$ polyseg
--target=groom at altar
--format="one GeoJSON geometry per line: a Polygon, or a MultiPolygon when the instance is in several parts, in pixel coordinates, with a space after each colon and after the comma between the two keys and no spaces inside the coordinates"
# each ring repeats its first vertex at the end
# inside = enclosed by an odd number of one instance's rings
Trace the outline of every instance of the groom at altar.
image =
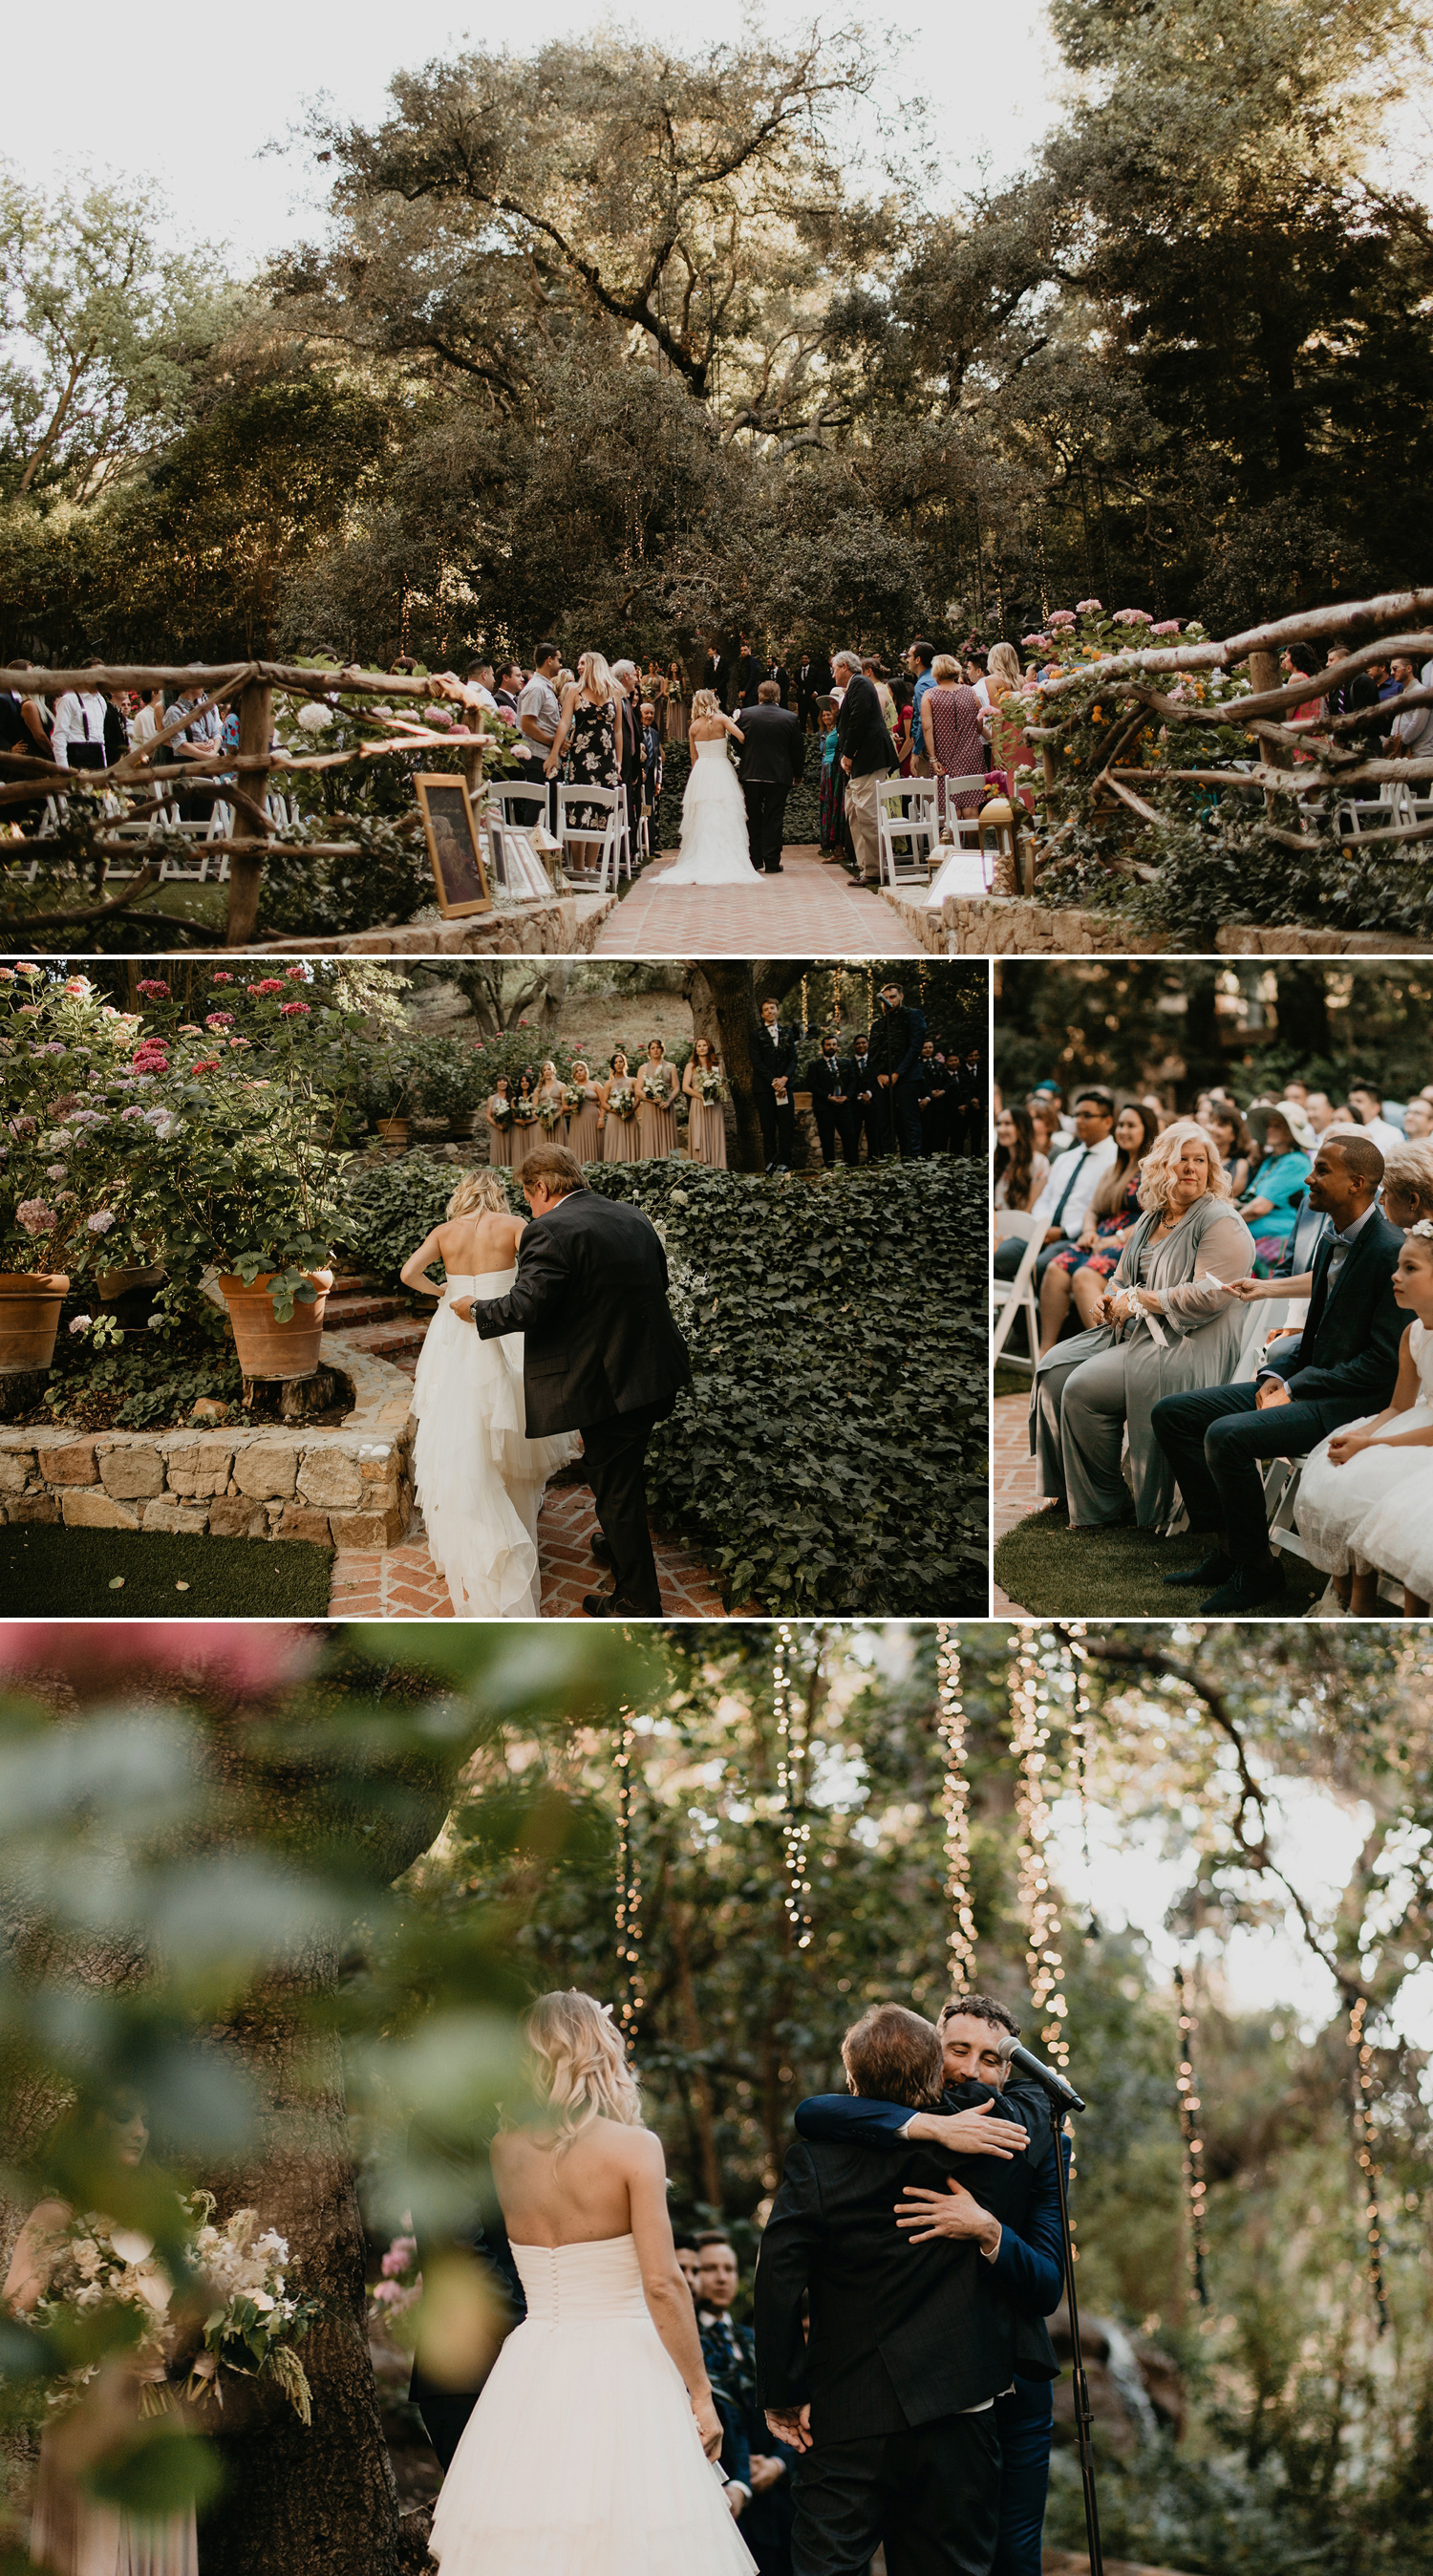
{"type": "Polygon", "coordinates": [[[643,1212],[589,1190],[578,1161],[564,1147],[542,1143],[526,1156],[520,1181],[533,1219],[519,1238],[515,1284],[501,1299],[454,1299],[452,1312],[486,1339],[522,1332],[527,1437],[578,1430],[602,1536],[592,1542],[593,1556],[614,1573],[614,1589],[584,1596],[584,1609],[593,1617],[660,1616],[662,1606],[648,1524],[644,1477],[645,1453],[652,1431],[669,1413],[691,1374],[687,1348],[667,1306],[667,1261],[657,1232],[643,1212]]]}

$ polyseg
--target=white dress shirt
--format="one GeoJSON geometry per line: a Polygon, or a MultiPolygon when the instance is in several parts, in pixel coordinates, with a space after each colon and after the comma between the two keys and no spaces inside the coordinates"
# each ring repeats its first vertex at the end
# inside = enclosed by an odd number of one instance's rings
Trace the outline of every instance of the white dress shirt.
{"type": "Polygon", "coordinates": [[[1393,1124],[1380,1116],[1368,1122],[1360,1131],[1371,1140],[1385,1157],[1406,1141],[1402,1132],[1393,1124]]]}
{"type": "Polygon", "coordinates": [[[1031,1212],[1039,1235],[1058,1222],[1064,1235],[1071,1238],[1078,1236],[1097,1184],[1115,1165],[1118,1151],[1112,1133],[1091,1148],[1078,1147],[1058,1157],[1031,1212]],[[1057,1221],[1055,1210],[1061,1208],[1057,1221]]]}
{"type": "Polygon", "coordinates": [[[51,745],[54,758],[59,765],[69,766],[68,746],[71,742],[104,745],[105,701],[98,693],[69,691],[60,696],[55,712],[51,745]]]}

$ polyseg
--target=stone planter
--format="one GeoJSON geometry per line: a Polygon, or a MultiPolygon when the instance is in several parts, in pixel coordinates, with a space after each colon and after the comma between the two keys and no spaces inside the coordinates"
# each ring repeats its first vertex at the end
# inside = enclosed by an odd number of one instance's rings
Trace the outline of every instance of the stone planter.
{"type": "Polygon", "coordinates": [[[51,1365],[62,1303],[71,1283],[67,1274],[0,1274],[0,1373],[46,1371],[51,1365]]]}
{"type": "Polygon", "coordinates": [[[221,1276],[217,1283],[225,1301],[244,1378],[290,1380],[311,1376],[318,1368],[326,1297],[333,1284],[333,1271],[325,1270],[308,1274],[319,1292],[313,1304],[296,1304],[289,1322],[279,1322],[268,1290],[272,1274],[263,1274],[248,1286],[236,1276],[221,1276]]]}

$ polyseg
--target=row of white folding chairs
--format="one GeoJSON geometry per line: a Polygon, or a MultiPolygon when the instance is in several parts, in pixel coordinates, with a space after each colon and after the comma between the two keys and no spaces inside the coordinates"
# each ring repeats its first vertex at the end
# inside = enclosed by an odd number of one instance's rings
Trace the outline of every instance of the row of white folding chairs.
{"type": "Polygon", "coordinates": [[[1433,820],[1433,795],[1415,793],[1411,785],[1400,782],[1387,782],[1373,798],[1347,798],[1338,808],[1337,825],[1340,835],[1355,839],[1380,831],[1407,827],[1433,820]]]}
{"type": "Polygon", "coordinates": [[[955,800],[967,794],[984,794],[990,784],[984,772],[941,779],[912,777],[882,780],[875,789],[882,881],[893,889],[903,884],[928,884],[938,864],[943,830],[958,848],[979,850],[978,814],[958,812],[955,800]]]}

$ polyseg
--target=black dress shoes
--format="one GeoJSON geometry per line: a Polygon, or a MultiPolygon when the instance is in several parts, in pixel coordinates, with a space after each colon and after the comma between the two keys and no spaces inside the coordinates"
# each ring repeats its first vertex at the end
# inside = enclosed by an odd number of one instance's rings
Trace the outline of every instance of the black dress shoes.
{"type": "Polygon", "coordinates": [[[608,1540],[599,1530],[593,1534],[589,1542],[590,1553],[596,1562],[609,1568],[614,1565],[614,1557],[608,1540]]]}
{"type": "Polygon", "coordinates": [[[1221,1550],[1217,1550],[1193,1566],[1163,1575],[1164,1586],[1175,1588],[1201,1588],[1205,1585],[1219,1585],[1227,1581],[1235,1572],[1233,1560],[1221,1550]]]}
{"type": "Polygon", "coordinates": [[[626,1598],[614,1592],[598,1592],[584,1596],[583,1609],[589,1617],[599,1619],[624,1618],[643,1618],[650,1615],[640,1610],[626,1598]]]}
{"type": "Polygon", "coordinates": [[[1263,1564],[1237,1567],[1229,1579],[1200,1604],[1201,1613],[1236,1616],[1283,1596],[1286,1590],[1285,1576],[1277,1563],[1271,1556],[1263,1564]]]}

